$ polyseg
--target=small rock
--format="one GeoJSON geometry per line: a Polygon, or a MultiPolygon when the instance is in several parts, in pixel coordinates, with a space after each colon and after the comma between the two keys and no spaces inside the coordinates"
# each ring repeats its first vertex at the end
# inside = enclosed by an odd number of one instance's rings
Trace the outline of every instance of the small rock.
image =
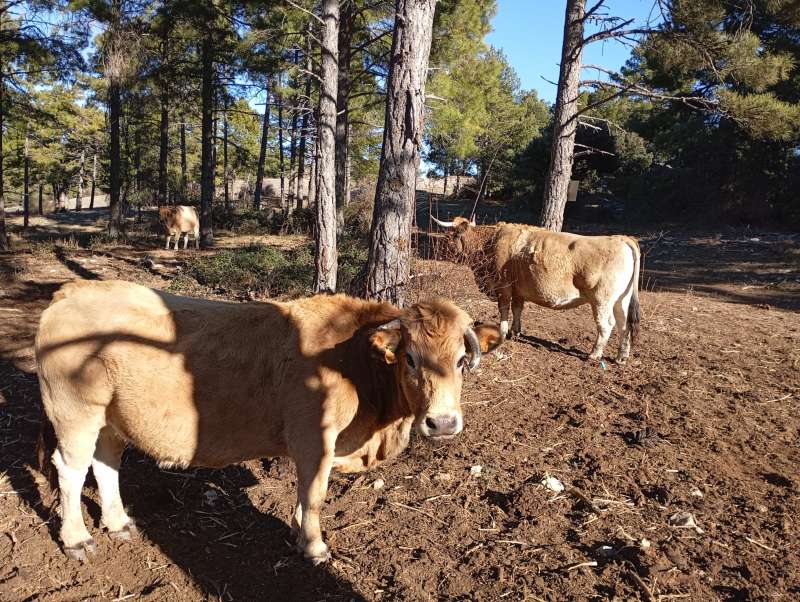
{"type": "Polygon", "coordinates": [[[705,498],[703,493],[698,487],[694,486],[693,486],[690,491],[690,495],[693,497],[701,498],[705,498]]]}
{"type": "Polygon", "coordinates": [[[563,483],[557,478],[552,476],[547,475],[542,479],[541,483],[545,488],[556,493],[560,493],[564,491],[565,487],[563,483]]]}
{"type": "Polygon", "coordinates": [[[470,467],[470,475],[473,476],[480,476],[482,472],[482,466],[480,465],[475,465],[470,467]]]}
{"type": "Polygon", "coordinates": [[[756,508],[758,512],[763,514],[768,513],[769,510],[768,507],[762,504],[758,504],[757,503],[756,508]]]}
{"type": "Polygon", "coordinates": [[[452,481],[453,477],[448,473],[437,473],[433,478],[434,481],[443,482],[447,482],[452,481]]]}
{"type": "Polygon", "coordinates": [[[648,539],[644,538],[643,537],[639,543],[640,548],[643,550],[648,550],[650,549],[652,544],[651,543],[648,539]]]}
{"type": "Polygon", "coordinates": [[[669,517],[668,521],[671,526],[682,528],[693,528],[699,535],[705,532],[699,527],[693,514],[686,512],[678,512],[669,517]]]}
{"type": "Polygon", "coordinates": [[[384,480],[379,478],[375,480],[372,484],[372,488],[376,490],[380,490],[381,489],[385,486],[385,482],[384,480]]]}

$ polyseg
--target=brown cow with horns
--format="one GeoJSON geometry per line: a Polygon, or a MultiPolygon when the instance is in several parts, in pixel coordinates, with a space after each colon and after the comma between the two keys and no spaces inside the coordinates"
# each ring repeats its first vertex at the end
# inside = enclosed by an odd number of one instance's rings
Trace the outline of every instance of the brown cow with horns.
{"type": "Polygon", "coordinates": [[[618,363],[624,363],[629,357],[632,343],[638,334],[640,322],[638,291],[641,255],[637,240],[627,236],[588,236],[552,231],[534,226],[501,222],[495,225],[478,225],[464,217],[458,217],[447,223],[433,218],[436,223],[449,230],[448,240],[457,260],[470,265],[480,290],[498,302],[503,336],[508,333],[509,305],[513,313],[511,335],[521,333],[521,315],[526,300],[551,309],[569,309],[590,303],[597,328],[596,342],[589,356],[593,360],[600,360],[611,333],[616,325],[620,336],[618,363]]]}
{"type": "Polygon", "coordinates": [[[130,443],[165,465],[218,467],[265,456],[290,456],[297,465],[298,495],[292,526],[298,532],[298,548],[316,564],[330,559],[318,521],[331,469],[359,472],[397,455],[407,446],[412,426],[429,439],[447,439],[460,433],[463,423],[460,401],[463,369],[476,367],[482,355],[502,342],[498,326],[473,326],[468,315],[446,299],[422,302],[403,310],[390,305],[342,296],[319,296],[290,302],[236,304],[179,297],[123,281],[80,281],[64,285],[42,316],[36,340],[36,356],[44,408],[55,432],[58,445],[51,455],[61,495],[61,540],[67,555],[83,560],[95,547],[81,514],[81,490],[90,464],[97,482],[101,503],[101,524],[115,537],[130,538],[136,531],[120,500],[118,474],[123,448],[130,443]]]}

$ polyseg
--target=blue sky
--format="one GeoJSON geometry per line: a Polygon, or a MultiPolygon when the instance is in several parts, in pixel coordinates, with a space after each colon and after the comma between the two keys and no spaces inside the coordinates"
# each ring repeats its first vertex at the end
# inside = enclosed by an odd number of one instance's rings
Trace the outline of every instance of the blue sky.
{"type": "MultiPolygon", "coordinates": [[[[491,45],[502,50],[517,73],[524,89],[535,89],[544,100],[551,102],[555,101],[556,88],[541,77],[556,82],[558,78],[559,65],[564,22],[565,0],[498,0],[498,12],[492,22],[494,30],[486,39],[491,45]]],[[[613,69],[619,69],[630,55],[630,48],[614,41],[593,43],[585,52],[583,62],[601,65],[613,69]]],[[[650,18],[656,18],[660,14],[653,10],[654,0],[607,0],[608,14],[635,19],[634,25],[642,25],[650,18]]],[[[590,6],[595,3],[591,0],[587,1],[590,6]]],[[[590,77],[597,76],[595,71],[590,77]]]]}

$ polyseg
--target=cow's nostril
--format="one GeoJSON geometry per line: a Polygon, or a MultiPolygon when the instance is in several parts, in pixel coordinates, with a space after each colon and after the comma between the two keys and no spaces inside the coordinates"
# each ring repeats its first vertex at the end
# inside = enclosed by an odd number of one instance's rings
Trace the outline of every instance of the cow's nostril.
{"type": "Polygon", "coordinates": [[[436,422],[433,418],[429,417],[425,421],[430,430],[437,430],[437,424],[436,422]]]}

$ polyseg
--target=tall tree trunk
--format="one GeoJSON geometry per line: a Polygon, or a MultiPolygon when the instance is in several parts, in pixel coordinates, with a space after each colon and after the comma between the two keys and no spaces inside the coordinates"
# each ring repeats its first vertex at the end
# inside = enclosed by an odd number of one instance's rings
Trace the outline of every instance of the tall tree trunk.
{"type": "Polygon", "coordinates": [[[38,186],[38,215],[43,215],[43,183],[39,181],[38,186]]]}
{"type": "MultiPolygon", "coordinates": [[[[296,169],[297,151],[297,134],[299,111],[299,95],[295,92],[292,96],[291,122],[290,131],[289,186],[289,202],[290,210],[296,206],[296,195],[298,186],[296,177],[297,173],[296,169]]],[[[299,65],[299,50],[295,49],[293,60],[295,65],[299,65]]],[[[292,84],[293,89],[296,90],[298,86],[297,78],[294,78],[292,84]]]]}
{"type": "Polygon", "coordinates": [[[212,246],[214,242],[212,218],[215,178],[214,145],[214,50],[213,32],[209,29],[205,33],[202,45],[202,83],[201,87],[202,107],[201,144],[201,203],[200,207],[201,245],[205,248],[212,246]]]}
{"type": "Polygon", "coordinates": [[[410,232],[415,205],[416,175],[420,160],[420,147],[423,143],[425,87],[436,0],[396,0],[394,32],[389,70],[383,143],[371,230],[365,294],[370,298],[387,300],[403,306],[410,266],[411,244],[410,232]]]}
{"type": "Polygon", "coordinates": [[[314,153],[313,151],[309,167],[309,172],[308,191],[307,198],[309,207],[313,206],[316,201],[316,196],[317,184],[316,180],[317,168],[317,158],[318,156],[316,152],[317,146],[315,140],[314,145],[314,153]]]}
{"type": "Polygon", "coordinates": [[[167,92],[165,87],[163,87],[161,97],[160,131],[159,158],[158,205],[163,205],[167,204],[168,187],[167,178],[168,153],[169,115],[169,101],[167,92]]]}
{"type": "MultiPolygon", "coordinates": [[[[280,183],[280,205],[283,209],[285,205],[285,159],[283,143],[283,95],[282,90],[277,94],[278,112],[278,139],[280,183]]],[[[282,86],[282,75],[279,81],[279,86],[282,86]]]]}
{"type": "Polygon", "coordinates": [[[253,207],[256,211],[261,209],[261,200],[264,172],[264,165],[266,157],[267,145],[269,129],[270,103],[269,86],[266,87],[265,94],[265,105],[264,114],[262,122],[262,128],[258,163],[257,168],[255,187],[253,202],[253,207]]]}
{"type": "Polygon", "coordinates": [[[29,124],[26,124],[26,133],[24,145],[23,166],[23,228],[27,228],[29,224],[30,207],[29,178],[29,124]]]}
{"type": "Polygon", "coordinates": [[[574,149],[577,124],[578,103],[584,23],[585,0],[567,0],[559,79],[554,116],[554,127],[550,161],[545,183],[543,204],[540,220],[542,226],[553,231],[560,231],[563,226],[563,221],[574,157],[574,149]]]}
{"type": "Polygon", "coordinates": [[[85,164],[85,149],[82,149],[80,159],[78,177],[78,183],[76,199],[75,211],[82,211],[82,201],[84,180],[85,164]]]}
{"type": "Polygon", "coordinates": [[[109,83],[108,97],[109,109],[110,144],[110,163],[109,172],[110,184],[109,217],[108,232],[111,237],[119,236],[123,229],[123,216],[121,200],[121,164],[120,131],[121,105],[119,78],[112,77],[109,83]]]}
{"type": "MultiPolygon", "coordinates": [[[[92,176],[90,197],[90,201],[89,208],[93,210],[94,206],[96,185],[97,159],[97,155],[95,152],[93,155],[93,161],[92,176]]],[[[40,208],[40,214],[41,212],[41,206],[40,208]]]]}
{"type": "MultiPolygon", "coordinates": [[[[301,121],[301,129],[298,153],[298,192],[297,207],[301,209],[303,205],[302,198],[303,194],[302,189],[305,173],[306,153],[307,140],[309,133],[309,121],[311,110],[311,74],[312,70],[311,51],[311,40],[310,33],[306,34],[306,62],[305,97],[302,104],[303,108],[303,113],[301,121]]],[[[310,189],[307,195],[310,204],[310,189]]],[[[307,28],[311,28],[310,20],[307,28]]]]}
{"type": "Polygon", "coordinates": [[[228,134],[229,130],[228,125],[228,103],[227,90],[223,89],[224,98],[223,123],[223,164],[224,196],[224,206],[227,211],[231,209],[230,200],[229,164],[228,157],[228,134]]]}
{"type": "Polygon", "coordinates": [[[0,250],[6,250],[10,249],[10,242],[7,234],[5,214],[4,192],[3,153],[3,145],[2,147],[3,138],[2,133],[5,114],[4,99],[4,81],[1,73],[0,76],[0,250]]]}
{"type": "Polygon", "coordinates": [[[338,64],[338,81],[336,102],[337,114],[335,137],[336,204],[337,214],[337,232],[341,235],[344,229],[344,209],[347,203],[347,190],[349,186],[347,169],[349,150],[349,111],[351,49],[355,16],[354,0],[343,0],[338,40],[339,51],[338,64]]]}
{"type": "Polygon", "coordinates": [[[187,160],[186,137],[186,129],[185,116],[183,116],[180,126],[180,141],[181,163],[181,170],[180,193],[181,200],[184,204],[186,201],[187,187],[187,173],[188,169],[187,160]]]}
{"type": "Polygon", "coordinates": [[[335,292],[337,279],[336,201],[335,192],[335,145],[338,52],[339,0],[322,0],[322,10],[323,28],[321,50],[322,54],[318,134],[319,141],[316,210],[316,234],[314,292],[335,292]]]}

